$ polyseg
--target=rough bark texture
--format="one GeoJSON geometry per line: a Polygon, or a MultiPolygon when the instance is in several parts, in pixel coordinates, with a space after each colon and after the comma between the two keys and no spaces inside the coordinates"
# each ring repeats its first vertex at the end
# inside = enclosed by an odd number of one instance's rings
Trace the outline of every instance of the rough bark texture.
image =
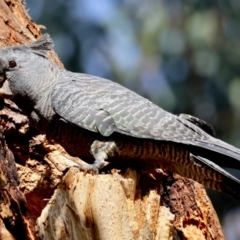
{"type": "MultiPolygon", "coordinates": [[[[0,114],[1,123],[0,134],[0,239],[55,239],[164,239],[224,239],[219,221],[208,197],[203,187],[194,181],[173,174],[160,171],[149,173],[138,173],[130,169],[119,171],[113,169],[111,173],[94,176],[80,172],[72,167],[65,175],[58,169],[64,169],[67,164],[64,150],[60,145],[47,142],[44,136],[29,127],[27,118],[15,104],[9,101],[1,101],[0,114]],[[17,163],[18,180],[14,162],[14,156],[17,163]],[[36,233],[32,227],[36,225],[36,233]]],[[[0,47],[29,42],[40,36],[40,28],[30,19],[21,0],[0,0],[0,47]]],[[[50,57],[61,66],[56,54],[52,53],[50,57]]]]}

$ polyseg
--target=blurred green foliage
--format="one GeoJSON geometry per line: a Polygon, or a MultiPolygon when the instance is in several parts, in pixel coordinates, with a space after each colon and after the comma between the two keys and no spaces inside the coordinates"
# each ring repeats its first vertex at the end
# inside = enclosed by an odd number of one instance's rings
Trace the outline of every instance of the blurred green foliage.
{"type": "MultiPolygon", "coordinates": [[[[55,42],[55,49],[68,70],[87,73],[107,78],[116,81],[146,97],[167,110],[174,113],[188,113],[203,119],[213,125],[218,137],[236,146],[240,147],[240,58],[240,0],[161,0],[157,1],[137,0],[74,0],[70,1],[56,0],[27,0],[27,8],[30,8],[30,15],[36,22],[45,26],[55,42]]],[[[221,195],[211,194],[216,207],[220,216],[229,208],[237,203],[221,195]],[[221,199],[227,200],[228,204],[222,202],[221,199]]],[[[239,171],[235,174],[240,177],[239,171]]]]}

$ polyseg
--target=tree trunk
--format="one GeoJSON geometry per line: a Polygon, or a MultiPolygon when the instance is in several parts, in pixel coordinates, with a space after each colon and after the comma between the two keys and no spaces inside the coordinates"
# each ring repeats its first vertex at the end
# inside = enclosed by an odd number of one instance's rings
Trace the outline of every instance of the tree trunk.
{"type": "MultiPolygon", "coordinates": [[[[62,170],[66,169],[67,162],[65,157],[66,153],[60,145],[47,142],[44,136],[38,133],[28,125],[28,119],[14,103],[9,100],[1,101],[0,116],[1,121],[0,138],[0,239],[105,239],[164,239],[224,239],[219,221],[210,201],[201,185],[193,181],[171,173],[166,173],[159,170],[151,173],[137,172],[131,169],[121,170],[113,170],[108,174],[96,175],[86,174],[74,168],[70,168],[65,174],[62,170]],[[15,166],[14,157],[17,163],[15,166]]],[[[0,0],[0,47],[31,42],[40,36],[40,27],[33,22],[27,14],[22,1],[18,0],[0,0]]],[[[50,56],[53,61],[62,66],[54,52],[50,56]]]]}

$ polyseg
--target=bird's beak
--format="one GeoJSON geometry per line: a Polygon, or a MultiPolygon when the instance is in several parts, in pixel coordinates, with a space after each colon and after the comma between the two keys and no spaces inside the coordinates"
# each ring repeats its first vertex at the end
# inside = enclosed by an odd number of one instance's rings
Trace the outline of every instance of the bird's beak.
{"type": "Polygon", "coordinates": [[[5,74],[0,72],[0,87],[1,85],[0,92],[0,98],[2,98],[9,99],[13,97],[13,94],[9,87],[9,84],[7,80],[6,79],[6,78],[5,74]]]}

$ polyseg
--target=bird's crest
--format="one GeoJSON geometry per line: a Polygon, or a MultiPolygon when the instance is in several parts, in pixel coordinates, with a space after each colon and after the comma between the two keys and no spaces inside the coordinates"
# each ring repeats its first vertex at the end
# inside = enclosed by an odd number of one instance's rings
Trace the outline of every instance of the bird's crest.
{"type": "Polygon", "coordinates": [[[26,47],[30,48],[31,51],[36,54],[44,57],[48,57],[47,56],[48,51],[52,50],[54,45],[52,40],[49,34],[44,34],[43,36],[36,41],[32,43],[25,45],[26,47]]]}

